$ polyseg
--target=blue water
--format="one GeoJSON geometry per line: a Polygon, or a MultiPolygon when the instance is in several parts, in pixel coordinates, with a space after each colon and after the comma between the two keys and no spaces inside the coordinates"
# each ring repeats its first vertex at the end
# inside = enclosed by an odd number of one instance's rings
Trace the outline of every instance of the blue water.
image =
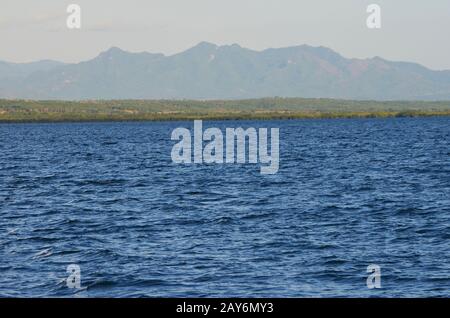
{"type": "Polygon", "coordinates": [[[178,165],[172,163],[170,134],[175,127],[192,127],[193,122],[142,123],[0,124],[0,296],[153,297],[159,296],[338,297],[450,297],[450,118],[400,118],[395,119],[367,119],[207,122],[203,126],[280,128],[280,172],[275,175],[260,175],[259,165],[178,165]],[[81,291],[66,287],[66,266],[77,263],[81,269],[81,291]],[[381,289],[367,289],[367,266],[371,264],[381,265],[381,289]]]}

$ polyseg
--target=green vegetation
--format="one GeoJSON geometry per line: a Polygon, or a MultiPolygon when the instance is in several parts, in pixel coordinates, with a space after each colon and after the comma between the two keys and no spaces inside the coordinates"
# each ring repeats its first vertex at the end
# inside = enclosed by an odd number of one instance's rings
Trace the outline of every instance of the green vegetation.
{"type": "Polygon", "coordinates": [[[400,117],[423,116],[450,116],[450,101],[436,102],[420,102],[394,101],[386,102],[319,99],[285,98],[265,98],[263,99],[239,100],[217,100],[205,101],[183,100],[121,100],[99,101],[44,101],[22,100],[0,100],[0,122],[67,122],[90,121],[144,121],[167,120],[190,120],[199,119],[208,120],[231,119],[286,119],[309,118],[348,118],[371,117],[400,117]]]}

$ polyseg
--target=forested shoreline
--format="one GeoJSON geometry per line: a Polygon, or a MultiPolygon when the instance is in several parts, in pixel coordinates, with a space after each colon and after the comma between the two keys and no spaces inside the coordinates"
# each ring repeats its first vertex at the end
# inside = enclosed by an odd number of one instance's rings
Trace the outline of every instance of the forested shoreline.
{"type": "Polygon", "coordinates": [[[209,100],[205,101],[193,100],[101,100],[67,101],[5,100],[0,100],[0,122],[74,122],[97,121],[143,121],[188,120],[201,119],[205,120],[254,119],[267,120],[271,119],[346,118],[398,117],[441,116],[450,116],[450,101],[431,102],[427,101],[367,101],[324,99],[283,98],[264,98],[262,99],[236,100],[209,100]]]}

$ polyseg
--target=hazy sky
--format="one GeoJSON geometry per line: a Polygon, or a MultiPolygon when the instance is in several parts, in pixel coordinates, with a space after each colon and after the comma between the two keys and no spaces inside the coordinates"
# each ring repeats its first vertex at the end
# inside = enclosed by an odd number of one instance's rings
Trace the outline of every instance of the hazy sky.
{"type": "Polygon", "coordinates": [[[0,0],[0,60],[22,62],[44,59],[51,59],[69,62],[76,62],[89,59],[112,46],[117,46],[128,51],[145,51],[172,54],[186,49],[202,41],[224,44],[238,43],[242,46],[258,50],[273,47],[280,47],[304,44],[327,46],[347,57],[365,58],[379,56],[392,60],[401,60],[417,62],[434,69],[450,69],[450,0],[225,0],[12,0],[0,0]],[[66,7],[72,3],[80,4],[82,11],[82,30],[69,30],[66,26],[66,7]],[[372,3],[380,4],[382,11],[382,27],[379,31],[366,28],[367,5],[372,3]]]}

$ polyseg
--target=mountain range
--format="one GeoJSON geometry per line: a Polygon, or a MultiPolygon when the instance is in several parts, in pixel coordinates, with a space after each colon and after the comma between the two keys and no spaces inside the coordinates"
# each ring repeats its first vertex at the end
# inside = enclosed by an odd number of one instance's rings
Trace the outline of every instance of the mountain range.
{"type": "Polygon", "coordinates": [[[346,58],[326,47],[314,47],[306,45],[257,51],[244,48],[236,44],[221,46],[203,42],[185,51],[171,56],[148,53],[130,53],[115,47],[101,53],[93,59],[79,63],[67,64],[49,60],[23,64],[0,62],[0,98],[11,99],[60,99],[64,100],[107,99],[241,99],[275,96],[284,97],[331,98],[366,100],[450,100],[450,71],[434,71],[415,63],[389,61],[378,57],[364,59],[346,58]]]}

